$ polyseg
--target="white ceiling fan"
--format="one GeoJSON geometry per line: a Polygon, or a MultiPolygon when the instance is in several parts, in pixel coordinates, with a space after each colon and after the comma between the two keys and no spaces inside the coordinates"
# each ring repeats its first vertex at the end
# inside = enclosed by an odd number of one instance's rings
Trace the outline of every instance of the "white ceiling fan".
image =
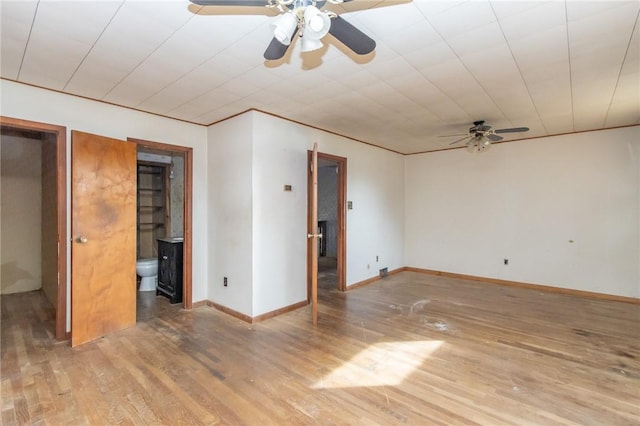
{"type": "Polygon", "coordinates": [[[465,136],[448,144],[453,145],[466,140],[466,149],[470,152],[481,152],[490,148],[492,142],[497,142],[505,139],[498,134],[507,133],[517,133],[530,131],[528,127],[521,127],[497,129],[493,130],[491,126],[484,124],[485,120],[478,120],[473,123],[467,134],[445,135],[438,137],[448,137],[465,136]]]}
{"type": "Polygon", "coordinates": [[[372,52],[376,46],[376,42],[360,30],[333,12],[326,10],[319,10],[327,4],[339,4],[352,0],[188,0],[197,5],[204,6],[235,6],[264,7],[276,9],[279,13],[272,24],[274,36],[264,53],[264,58],[268,60],[278,60],[284,56],[298,33],[301,40],[301,52],[308,52],[320,49],[323,45],[321,39],[329,33],[355,53],[359,55],[365,55],[372,52]]]}

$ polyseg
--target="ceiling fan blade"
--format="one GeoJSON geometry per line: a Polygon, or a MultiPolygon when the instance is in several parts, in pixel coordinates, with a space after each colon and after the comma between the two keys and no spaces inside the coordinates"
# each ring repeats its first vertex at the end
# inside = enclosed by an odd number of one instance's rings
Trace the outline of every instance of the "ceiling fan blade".
{"type": "Polygon", "coordinates": [[[504,138],[498,135],[491,133],[486,135],[488,139],[489,139],[494,142],[497,142],[503,140],[504,138]]]}
{"type": "Polygon", "coordinates": [[[268,0],[189,0],[191,3],[202,6],[246,6],[257,7],[255,6],[263,7],[268,4],[268,0]]]}
{"type": "Polygon", "coordinates": [[[453,142],[449,143],[449,145],[452,145],[463,141],[469,138],[469,137],[467,134],[466,136],[453,142]]]}
{"type": "Polygon", "coordinates": [[[288,49],[291,45],[285,45],[281,43],[274,37],[268,46],[263,55],[266,60],[277,60],[282,58],[286,53],[288,49]]]}
{"type": "Polygon", "coordinates": [[[525,132],[529,131],[529,128],[527,127],[518,127],[516,128],[510,128],[502,129],[498,129],[493,132],[497,133],[508,133],[525,132]]]}
{"type": "Polygon", "coordinates": [[[478,120],[473,122],[473,126],[468,130],[472,133],[479,132],[485,132],[490,130],[492,126],[484,125],[485,121],[483,120],[478,120]]]}
{"type": "Polygon", "coordinates": [[[453,137],[466,136],[469,134],[455,134],[451,135],[439,135],[438,137],[442,138],[445,137],[453,137]]]}
{"type": "Polygon", "coordinates": [[[274,37],[268,46],[263,55],[266,60],[277,60],[283,58],[289,48],[294,43],[295,39],[298,32],[298,28],[296,28],[291,36],[291,42],[288,46],[281,43],[274,37]]]}
{"type": "MultiPolygon", "coordinates": [[[[324,7],[327,2],[327,0],[316,0],[315,5],[316,8],[321,9],[324,7]]],[[[339,4],[346,3],[351,1],[353,0],[341,0],[343,1],[339,4]]]]}
{"type": "Polygon", "coordinates": [[[360,30],[339,16],[331,19],[331,25],[329,31],[329,33],[351,50],[357,54],[362,55],[368,54],[374,50],[376,46],[376,42],[360,30]]]}

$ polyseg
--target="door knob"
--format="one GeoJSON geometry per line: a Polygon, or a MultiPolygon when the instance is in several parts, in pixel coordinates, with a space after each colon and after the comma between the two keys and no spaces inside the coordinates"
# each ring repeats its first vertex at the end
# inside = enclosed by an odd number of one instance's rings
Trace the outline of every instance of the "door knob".
{"type": "Polygon", "coordinates": [[[83,236],[79,236],[76,238],[76,242],[82,244],[86,244],[88,241],[89,240],[85,237],[83,236]]]}

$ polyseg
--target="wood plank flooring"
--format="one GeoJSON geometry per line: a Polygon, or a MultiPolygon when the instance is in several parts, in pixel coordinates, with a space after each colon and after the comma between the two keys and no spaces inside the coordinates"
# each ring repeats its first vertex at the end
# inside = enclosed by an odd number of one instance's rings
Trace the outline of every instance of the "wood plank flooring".
{"type": "Polygon", "coordinates": [[[1,400],[1,424],[101,425],[108,424],[297,425],[301,424],[426,425],[478,424],[493,425],[513,424],[640,425],[640,305],[589,299],[408,272],[404,272],[346,293],[325,289],[320,292],[319,326],[313,329],[308,307],[256,324],[250,325],[206,306],[189,311],[162,308],[157,315],[133,327],[74,349],[53,341],[53,313],[39,292],[2,296],[1,400]]]}

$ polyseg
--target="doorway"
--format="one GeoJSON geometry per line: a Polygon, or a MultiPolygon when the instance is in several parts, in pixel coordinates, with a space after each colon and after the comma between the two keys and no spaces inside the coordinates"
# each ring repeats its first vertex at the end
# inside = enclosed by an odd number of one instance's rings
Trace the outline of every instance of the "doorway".
{"type": "MultiPolygon", "coordinates": [[[[319,241],[318,254],[318,288],[330,290],[346,291],[346,185],[347,159],[329,154],[318,152],[318,221],[316,225],[323,236],[319,241]]],[[[309,250],[307,259],[308,269],[308,294],[311,295],[311,272],[312,264],[309,250]]],[[[308,193],[310,199],[312,181],[310,169],[308,169],[308,193]]],[[[308,230],[314,228],[310,222],[311,218],[311,213],[308,208],[308,230]]],[[[312,206],[309,198],[308,206],[312,206]]]]}
{"type": "Polygon", "coordinates": [[[338,228],[338,163],[334,160],[328,160],[324,158],[318,158],[318,195],[317,199],[318,217],[318,227],[319,233],[323,236],[319,240],[318,275],[318,288],[330,290],[338,288],[337,264],[338,228]]]}
{"type": "MultiPolygon", "coordinates": [[[[181,307],[185,309],[192,309],[192,213],[193,181],[193,148],[132,138],[126,140],[137,143],[138,153],[152,154],[156,160],[163,157],[167,159],[162,167],[162,177],[165,181],[165,188],[163,192],[165,198],[164,205],[165,218],[162,224],[161,233],[165,233],[165,238],[160,237],[163,241],[160,248],[157,241],[160,234],[156,231],[157,236],[152,236],[151,256],[157,256],[159,252],[178,253],[181,260],[182,274],[176,279],[181,291],[181,307]],[[174,192],[174,197],[167,199],[165,194],[174,192]]],[[[158,276],[161,282],[163,276],[173,276],[165,267],[174,266],[174,259],[167,255],[167,265],[158,264],[158,276]]],[[[172,302],[176,301],[177,294],[165,291],[161,283],[159,290],[155,292],[160,297],[166,297],[172,302]]],[[[154,165],[159,168],[162,163],[156,161],[151,163],[139,160],[138,164],[154,165]]],[[[153,227],[159,229],[158,209],[153,208],[156,212],[153,227]]],[[[144,256],[140,251],[138,256],[144,256]]]]}
{"type": "Polygon", "coordinates": [[[184,263],[184,202],[185,198],[184,153],[149,148],[139,144],[137,148],[137,191],[136,250],[137,267],[136,322],[146,321],[160,315],[164,312],[176,309],[171,305],[182,304],[183,300],[182,270],[184,263]],[[155,276],[147,277],[154,270],[155,276]]]}
{"type": "Polygon", "coordinates": [[[3,187],[3,228],[8,227],[7,232],[3,229],[3,247],[6,239],[11,251],[2,249],[2,273],[3,293],[8,293],[32,290],[41,290],[55,311],[54,326],[52,332],[57,340],[67,339],[67,304],[66,183],[66,127],[0,116],[2,144],[6,149],[2,167],[7,175],[3,187]],[[18,232],[20,236],[9,242],[12,232],[18,232]]]}

